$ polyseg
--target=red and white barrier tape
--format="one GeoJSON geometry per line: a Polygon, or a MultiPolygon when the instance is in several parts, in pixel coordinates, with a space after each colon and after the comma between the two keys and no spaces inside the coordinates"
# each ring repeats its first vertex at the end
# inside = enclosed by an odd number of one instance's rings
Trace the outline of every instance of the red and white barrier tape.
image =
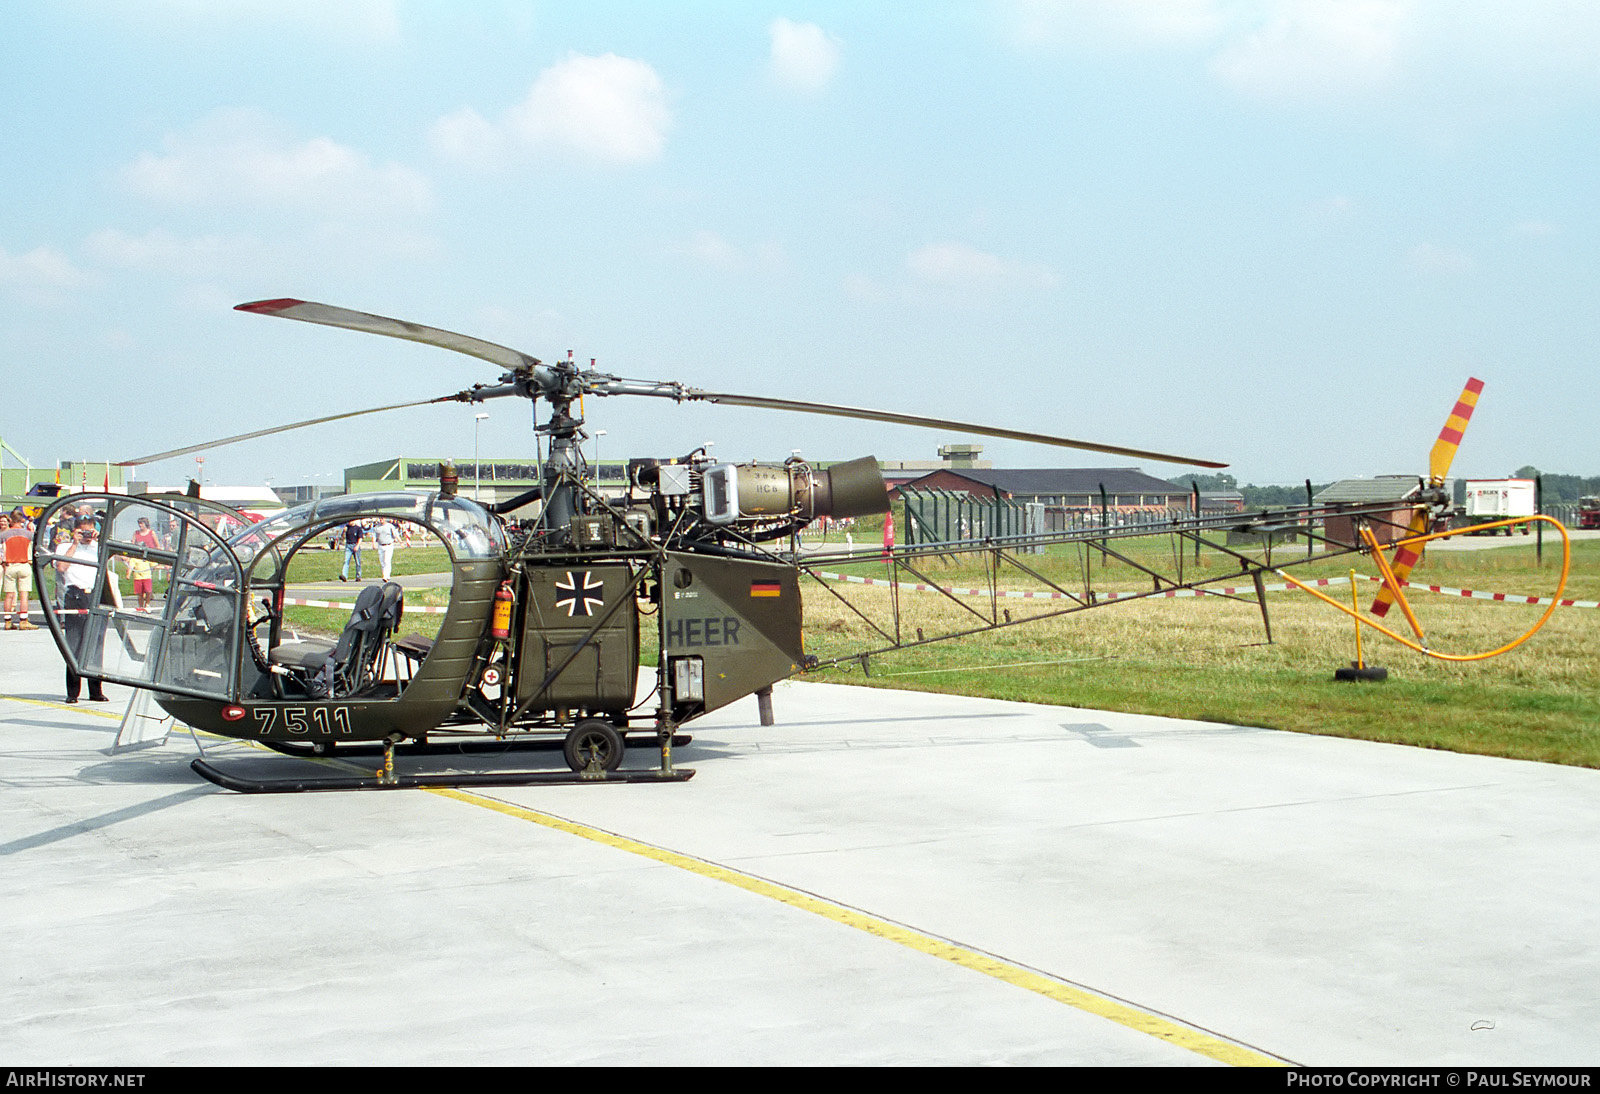
{"type": "MultiPolygon", "coordinates": [[[[354,602],[340,602],[292,598],[286,598],[281,602],[287,606],[298,606],[340,609],[354,609],[354,602]]],[[[448,606],[415,606],[407,605],[404,610],[408,614],[416,613],[437,614],[442,614],[448,611],[448,606]]]]}
{"type": "MultiPolygon", "coordinates": [[[[1103,603],[1123,599],[1142,599],[1212,596],[1250,596],[1256,591],[1253,586],[1169,590],[1158,593],[1096,592],[1095,601],[1103,603]]],[[[816,577],[835,581],[881,587],[897,584],[901,590],[939,592],[957,596],[990,596],[989,589],[942,587],[923,583],[891,582],[887,580],[817,571],[816,577]]],[[[1549,605],[1552,598],[1470,590],[1403,582],[1404,587],[1452,596],[1518,604],[1549,605]]],[[[1058,591],[997,590],[993,595],[1006,599],[1076,599],[1058,591]]],[[[355,608],[355,603],[289,598],[283,601],[283,605],[349,610],[355,608]]],[[[1306,580],[1305,585],[1320,587],[1349,584],[1347,577],[1306,580]]],[[[406,606],[407,613],[445,614],[448,606],[406,606]]],[[[1600,602],[1562,599],[1558,606],[1581,608],[1600,608],[1600,602]]],[[[1285,591],[1294,587],[1286,583],[1270,583],[1263,586],[1266,591],[1285,591]]],[[[1382,578],[1358,573],[1357,579],[1380,583],[1382,578]]],[[[59,610],[56,615],[89,614],[86,610],[59,610]]]]}
{"type": "MultiPolygon", "coordinates": [[[[282,603],[285,605],[348,610],[355,608],[355,602],[340,602],[292,598],[286,598],[282,603]]],[[[405,608],[406,613],[445,614],[448,610],[447,606],[409,606],[405,608]]],[[[59,616],[91,614],[90,609],[60,609],[53,613],[59,616]]],[[[126,615],[134,614],[131,609],[118,609],[120,613],[126,615]]],[[[161,615],[159,611],[141,614],[161,615]]]]}
{"type": "MultiPolygon", "coordinates": [[[[942,587],[923,583],[891,582],[887,580],[817,571],[816,576],[829,580],[883,587],[897,585],[901,590],[937,592],[958,596],[990,596],[990,589],[942,587]]],[[[1169,590],[1158,593],[1130,593],[1096,592],[1095,600],[1102,603],[1120,599],[1197,597],[1206,595],[1251,596],[1255,593],[1254,585],[1246,587],[1226,587],[1214,589],[1189,589],[1169,590]]],[[[1527,597],[1510,594],[1483,592],[1401,582],[1405,587],[1467,598],[1485,599],[1508,603],[1546,605],[1552,603],[1549,597],[1527,597]]],[[[998,590],[992,595],[1007,599],[1075,599],[1059,591],[1034,591],[998,590]]],[[[1349,583],[1347,576],[1304,581],[1306,585],[1324,587],[1349,583]]],[[[1600,602],[1570,600],[1564,599],[1558,603],[1563,607],[1600,608],[1600,602]]],[[[1271,583],[1263,585],[1266,591],[1284,591],[1294,587],[1286,583],[1271,583]]],[[[1359,579],[1376,582],[1381,578],[1358,574],[1359,579]]]]}
{"type": "MultiPolygon", "coordinates": [[[[1449,587],[1402,582],[1405,587],[1465,598],[1483,599],[1508,603],[1536,605],[1548,605],[1552,603],[1552,597],[1537,597],[1453,588],[1449,587]]],[[[1563,607],[1600,608],[1600,602],[1564,599],[1556,603],[1563,607]]],[[[1372,582],[1381,582],[1382,578],[1358,573],[1359,578],[1372,582]]]]}
{"type": "MultiPolygon", "coordinates": [[[[897,584],[902,590],[938,592],[959,596],[990,596],[990,589],[943,587],[921,583],[891,582],[887,580],[818,571],[816,576],[829,580],[883,587],[897,584]]],[[[1135,593],[1095,592],[1095,600],[1101,603],[1119,599],[1195,597],[1207,595],[1254,595],[1254,585],[1249,587],[1237,588],[1168,590],[1158,593],[1135,593]]],[[[992,594],[999,598],[1014,599],[1078,599],[1058,591],[1033,591],[999,590],[992,594]]],[[[1306,582],[1313,585],[1348,584],[1348,578],[1334,578],[1306,582]]],[[[1291,587],[1286,584],[1269,584],[1264,587],[1269,591],[1281,591],[1291,587]]]]}

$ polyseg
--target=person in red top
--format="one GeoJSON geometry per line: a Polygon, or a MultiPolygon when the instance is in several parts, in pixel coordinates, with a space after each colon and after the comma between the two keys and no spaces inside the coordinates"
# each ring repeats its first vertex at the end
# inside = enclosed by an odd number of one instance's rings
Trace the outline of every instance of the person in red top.
{"type": "MultiPolygon", "coordinates": [[[[138,611],[148,613],[151,609],[153,590],[153,565],[146,559],[129,556],[127,560],[128,572],[138,599],[138,611]]],[[[139,517],[132,541],[137,546],[160,549],[161,545],[147,517],[139,517]]]]}
{"type": "Polygon", "coordinates": [[[0,559],[4,560],[0,568],[0,587],[4,594],[5,630],[37,630],[28,617],[28,595],[32,585],[31,559],[32,533],[28,528],[26,519],[20,512],[9,515],[0,515],[0,559]]]}
{"type": "Polygon", "coordinates": [[[151,527],[150,518],[140,516],[137,520],[137,528],[132,537],[132,541],[135,545],[158,549],[162,547],[157,535],[151,527]]]}

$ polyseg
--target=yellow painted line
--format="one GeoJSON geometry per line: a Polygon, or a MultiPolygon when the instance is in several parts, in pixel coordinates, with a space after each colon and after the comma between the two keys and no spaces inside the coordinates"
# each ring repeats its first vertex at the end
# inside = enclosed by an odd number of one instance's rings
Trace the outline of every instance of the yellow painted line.
{"type": "Polygon", "coordinates": [[[82,713],[121,721],[122,713],[98,708],[99,704],[91,705],[86,701],[73,705],[58,702],[38,700],[12,695],[0,695],[0,701],[10,701],[76,713],[82,713]]]}
{"type": "Polygon", "coordinates": [[[1127,1004],[1063,982],[1026,967],[754,875],[545,813],[454,788],[428,788],[428,792],[528,821],[740,888],[996,979],[1157,1038],[1197,1054],[1235,1066],[1284,1066],[1286,1062],[1127,1004]]]}

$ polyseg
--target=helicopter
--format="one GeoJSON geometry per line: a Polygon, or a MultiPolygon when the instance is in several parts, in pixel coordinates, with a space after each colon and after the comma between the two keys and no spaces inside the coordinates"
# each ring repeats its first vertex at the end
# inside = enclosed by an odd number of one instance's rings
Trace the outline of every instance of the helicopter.
{"type": "MultiPolygon", "coordinates": [[[[80,590],[70,602],[44,596],[46,621],[69,668],[80,675],[147,690],[170,716],[194,729],[299,756],[383,755],[373,774],[251,778],[196,758],[192,770],[220,786],[241,792],[686,780],[695,771],[673,765],[672,748],[689,740],[680,728],[737,700],[756,695],[763,724],[772,724],[772,684],[827,664],[805,650],[801,584],[826,557],[801,558],[796,537],[812,521],[887,513],[891,507],[879,464],[870,456],[820,468],[796,456],[781,463],[717,462],[703,447],[679,456],[628,460],[626,492],[609,496],[592,486],[581,447],[583,396],[636,396],[772,409],[920,426],[1204,467],[1226,467],[1215,461],[947,419],[833,404],[707,391],[671,381],[641,381],[577,367],[570,356],[550,364],[514,349],[433,327],[294,298],[241,303],[236,310],[414,341],[479,358],[503,369],[498,381],[430,399],[320,417],[123,461],[141,465],[251,438],[403,407],[515,397],[535,402],[535,432],[549,440],[540,483],[517,497],[485,506],[460,494],[453,467],[441,465],[438,491],[344,495],[316,500],[255,522],[217,502],[187,496],[79,494],[57,501],[38,522],[33,565],[42,592],[65,582],[80,590]],[[448,551],[453,586],[436,638],[400,634],[406,597],[396,582],[365,585],[337,637],[302,634],[284,618],[292,561],[334,529],[362,520],[404,521],[439,539],[448,551]],[[567,769],[398,775],[394,752],[549,746],[559,739],[567,769]],[[153,614],[125,610],[110,575],[133,559],[167,573],[167,596],[153,614]],[[85,506],[98,511],[94,549],[61,547],[52,521],[85,506]],[[629,738],[650,735],[660,752],[654,769],[623,769],[629,738]],[[656,630],[655,683],[640,701],[641,626],[656,630]],[[524,527],[506,515],[536,502],[539,517],[524,527]]],[[[1327,512],[1309,504],[1291,513],[1173,517],[1171,532],[1228,552],[1253,581],[1270,638],[1262,577],[1278,569],[1214,540],[1225,529],[1312,525],[1327,512]]],[[[1085,542],[1145,569],[1111,544],[1141,530],[1106,528],[884,550],[889,567],[913,572],[929,552],[985,551],[999,562],[1043,543],[1085,542]]],[[[877,626],[884,643],[856,657],[863,671],[879,653],[1092,608],[1105,602],[1058,587],[1067,604],[1017,618],[997,607],[974,625],[930,638],[877,626]]],[[[1396,528],[1397,551],[1440,524],[1449,507],[1437,445],[1429,481],[1419,483],[1411,523],[1396,528]]],[[[1369,526],[1391,521],[1388,504],[1343,509],[1365,539],[1323,540],[1327,551],[1380,551],[1369,526]]],[[[1150,572],[1155,595],[1213,582],[1150,572]]],[[[1410,562],[1399,556],[1381,596],[1398,596],[1410,562]]]]}

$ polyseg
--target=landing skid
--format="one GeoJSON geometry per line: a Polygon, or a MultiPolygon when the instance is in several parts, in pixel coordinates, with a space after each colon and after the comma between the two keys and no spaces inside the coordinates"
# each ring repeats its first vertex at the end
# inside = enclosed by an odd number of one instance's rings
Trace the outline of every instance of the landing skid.
{"type": "Polygon", "coordinates": [[[380,776],[315,776],[303,778],[253,779],[224,772],[198,757],[190,765],[193,771],[219,787],[241,793],[285,793],[332,790],[385,790],[438,787],[470,787],[614,783],[682,782],[694,777],[694,769],[577,772],[563,771],[532,771],[380,776]]]}
{"type": "MultiPolygon", "coordinates": [[[[396,746],[396,753],[411,756],[460,755],[478,753],[503,753],[509,751],[562,751],[564,742],[560,736],[545,736],[498,740],[431,741],[427,743],[408,742],[396,746]]],[[[318,746],[296,742],[259,741],[266,747],[281,754],[301,758],[323,758],[331,755],[342,756],[382,755],[385,747],[381,741],[337,744],[318,750],[318,746]]],[[[672,747],[682,747],[692,742],[692,735],[679,733],[672,736],[672,747]]],[[[642,745],[646,741],[653,745],[659,740],[654,733],[635,735],[642,745]]]]}

